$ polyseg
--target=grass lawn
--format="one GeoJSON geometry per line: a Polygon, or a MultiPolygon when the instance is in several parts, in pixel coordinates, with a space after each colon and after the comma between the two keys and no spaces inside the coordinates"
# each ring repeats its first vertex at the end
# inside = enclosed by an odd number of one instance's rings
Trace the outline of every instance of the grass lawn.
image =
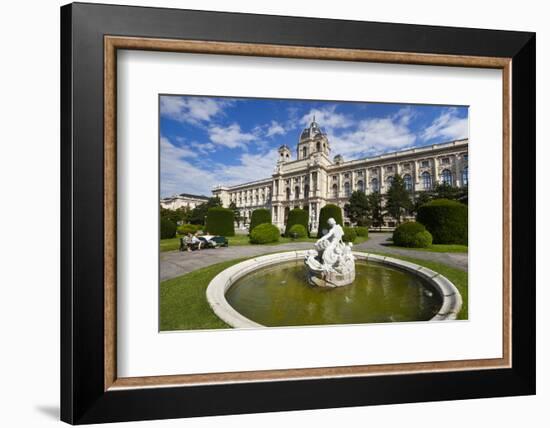
{"type": "Polygon", "coordinates": [[[444,253],[468,253],[468,245],[450,244],[433,244],[426,248],[419,248],[403,247],[392,244],[388,247],[399,248],[409,250],[422,251],[444,253]]]}
{"type": "MultiPolygon", "coordinates": [[[[242,258],[219,263],[160,283],[160,331],[204,329],[221,329],[230,327],[218,318],[211,309],[206,299],[206,289],[210,281],[223,270],[246,259],[242,258]]],[[[468,319],[468,277],[466,272],[439,263],[376,252],[378,254],[384,255],[409,261],[436,271],[447,277],[457,287],[463,298],[463,305],[457,319],[468,319]]]]}
{"type": "MultiPolygon", "coordinates": [[[[179,250],[179,235],[174,238],[166,239],[160,241],[160,252],[179,250]]],[[[236,235],[228,238],[229,246],[235,246],[254,245],[250,244],[248,235],[236,235]]],[[[274,246],[287,243],[296,242],[315,242],[318,238],[305,238],[293,240],[293,239],[286,237],[281,237],[278,242],[264,245],[272,245],[274,246]]],[[[353,244],[357,244],[365,241],[369,238],[363,237],[358,237],[353,244]]]]}

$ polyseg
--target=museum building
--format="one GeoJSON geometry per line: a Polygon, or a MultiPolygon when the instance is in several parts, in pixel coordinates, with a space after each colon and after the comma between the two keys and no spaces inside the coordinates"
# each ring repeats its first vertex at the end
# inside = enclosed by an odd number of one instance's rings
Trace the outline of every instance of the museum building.
{"type": "MultiPolygon", "coordinates": [[[[378,156],[347,161],[339,154],[330,160],[330,145],[326,134],[313,118],[311,124],[302,131],[296,149],[296,159],[292,159],[291,149],[285,144],[278,149],[278,158],[273,175],[264,179],[231,186],[216,186],[211,193],[220,198],[224,207],[228,207],[232,202],[239,208],[245,224],[249,223],[252,212],[259,208],[271,209],[273,223],[283,230],[289,210],[296,208],[308,209],[310,230],[317,231],[319,210],[326,204],[336,204],[343,209],[353,191],[361,190],[366,193],[379,192],[384,195],[391,184],[394,175],[398,173],[402,176],[406,187],[412,192],[431,190],[436,183],[446,183],[453,186],[468,186],[468,139],[458,140],[440,144],[389,153],[378,156]]],[[[393,226],[392,218],[386,218],[386,225],[393,226]]],[[[350,223],[343,210],[345,225],[350,223]]]]}

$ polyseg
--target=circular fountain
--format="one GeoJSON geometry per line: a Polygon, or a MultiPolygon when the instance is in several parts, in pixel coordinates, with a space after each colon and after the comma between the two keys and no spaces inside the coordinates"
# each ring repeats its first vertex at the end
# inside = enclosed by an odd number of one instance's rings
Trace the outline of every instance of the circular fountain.
{"type": "Polygon", "coordinates": [[[455,320],[462,304],[460,293],[448,279],[436,272],[412,263],[389,257],[352,251],[351,246],[343,243],[341,227],[331,221],[331,231],[317,242],[314,250],[284,252],[259,257],[239,263],[221,272],[210,282],[206,293],[209,304],[218,317],[231,326],[237,328],[342,324],[455,320]]]}

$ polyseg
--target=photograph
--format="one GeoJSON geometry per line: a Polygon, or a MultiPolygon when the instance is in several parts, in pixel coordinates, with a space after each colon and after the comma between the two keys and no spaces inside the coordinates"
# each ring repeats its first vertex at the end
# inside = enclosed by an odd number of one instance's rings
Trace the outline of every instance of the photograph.
{"type": "Polygon", "coordinates": [[[176,94],[158,94],[159,127],[159,328],[160,332],[238,328],[294,327],[382,323],[457,321],[468,320],[468,203],[469,107],[465,105],[443,105],[334,100],[261,98],[176,94]]]}

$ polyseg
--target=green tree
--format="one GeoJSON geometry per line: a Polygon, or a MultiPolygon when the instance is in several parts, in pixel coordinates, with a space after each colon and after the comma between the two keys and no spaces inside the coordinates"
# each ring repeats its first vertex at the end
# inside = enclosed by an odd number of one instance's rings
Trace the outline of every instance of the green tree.
{"type": "Polygon", "coordinates": [[[240,211],[236,205],[235,202],[231,202],[228,208],[233,211],[234,215],[234,219],[237,225],[237,227],[240,227],[240,224],[242,220],[242,218],[240,214],[240,211]]]}
{"type": "Polygon", "coordinates": [[[219,197],[210,197],[208,201],[199,205],[192,210],[188,220],[192,224],[198,224],[205,225],[205,219],[210,208],[221,207],[222,205],[221,201],[219,197]]]}
{"type": "Polygon", "coordinates": [[[368,195],[368,200],[370,211],[370,220],[372,225],[379,228],[383,225],[384,218],[382,206],[382,198],[379,192],[374,192],[368,195]]]}
{"type": "Polygon", "coordinates": [[[351,195],[348,202],[344,208],[346,213],[350,220],[358,226],[368,226],[370,222],[369,220],[370,210],[369,200],[365,192],[361,191],[354,191],[351,195]]]}
{"type": "Polygon", "coordinates": [[[423,205],[427,203],[432,200],[432,196],[429,192],[425,191],[420,191],[422,192],[418,192],[414,198],[414,200],[411,211],[415,216],[418,212],[418,209],[423,205]]]}
{"type": "Polygon", "coordinates": [[[390,188],[388,189],[386,203],[385,207],[388,214],[396,220],[399,225],[401,222],[401,217],[411,210],[412,206],[411,197],[409,192],[406,188],[403,179],[400,174],[396,174],[393,178],[390,188]]]}
{"type": "Polygon", "coordinates": [[[179,224],[187,222],[191,211],[187,208],[181,207],[175,210],[164,208],[160,205],[160,217],[168,219],[175,224],[179,224]]]}

